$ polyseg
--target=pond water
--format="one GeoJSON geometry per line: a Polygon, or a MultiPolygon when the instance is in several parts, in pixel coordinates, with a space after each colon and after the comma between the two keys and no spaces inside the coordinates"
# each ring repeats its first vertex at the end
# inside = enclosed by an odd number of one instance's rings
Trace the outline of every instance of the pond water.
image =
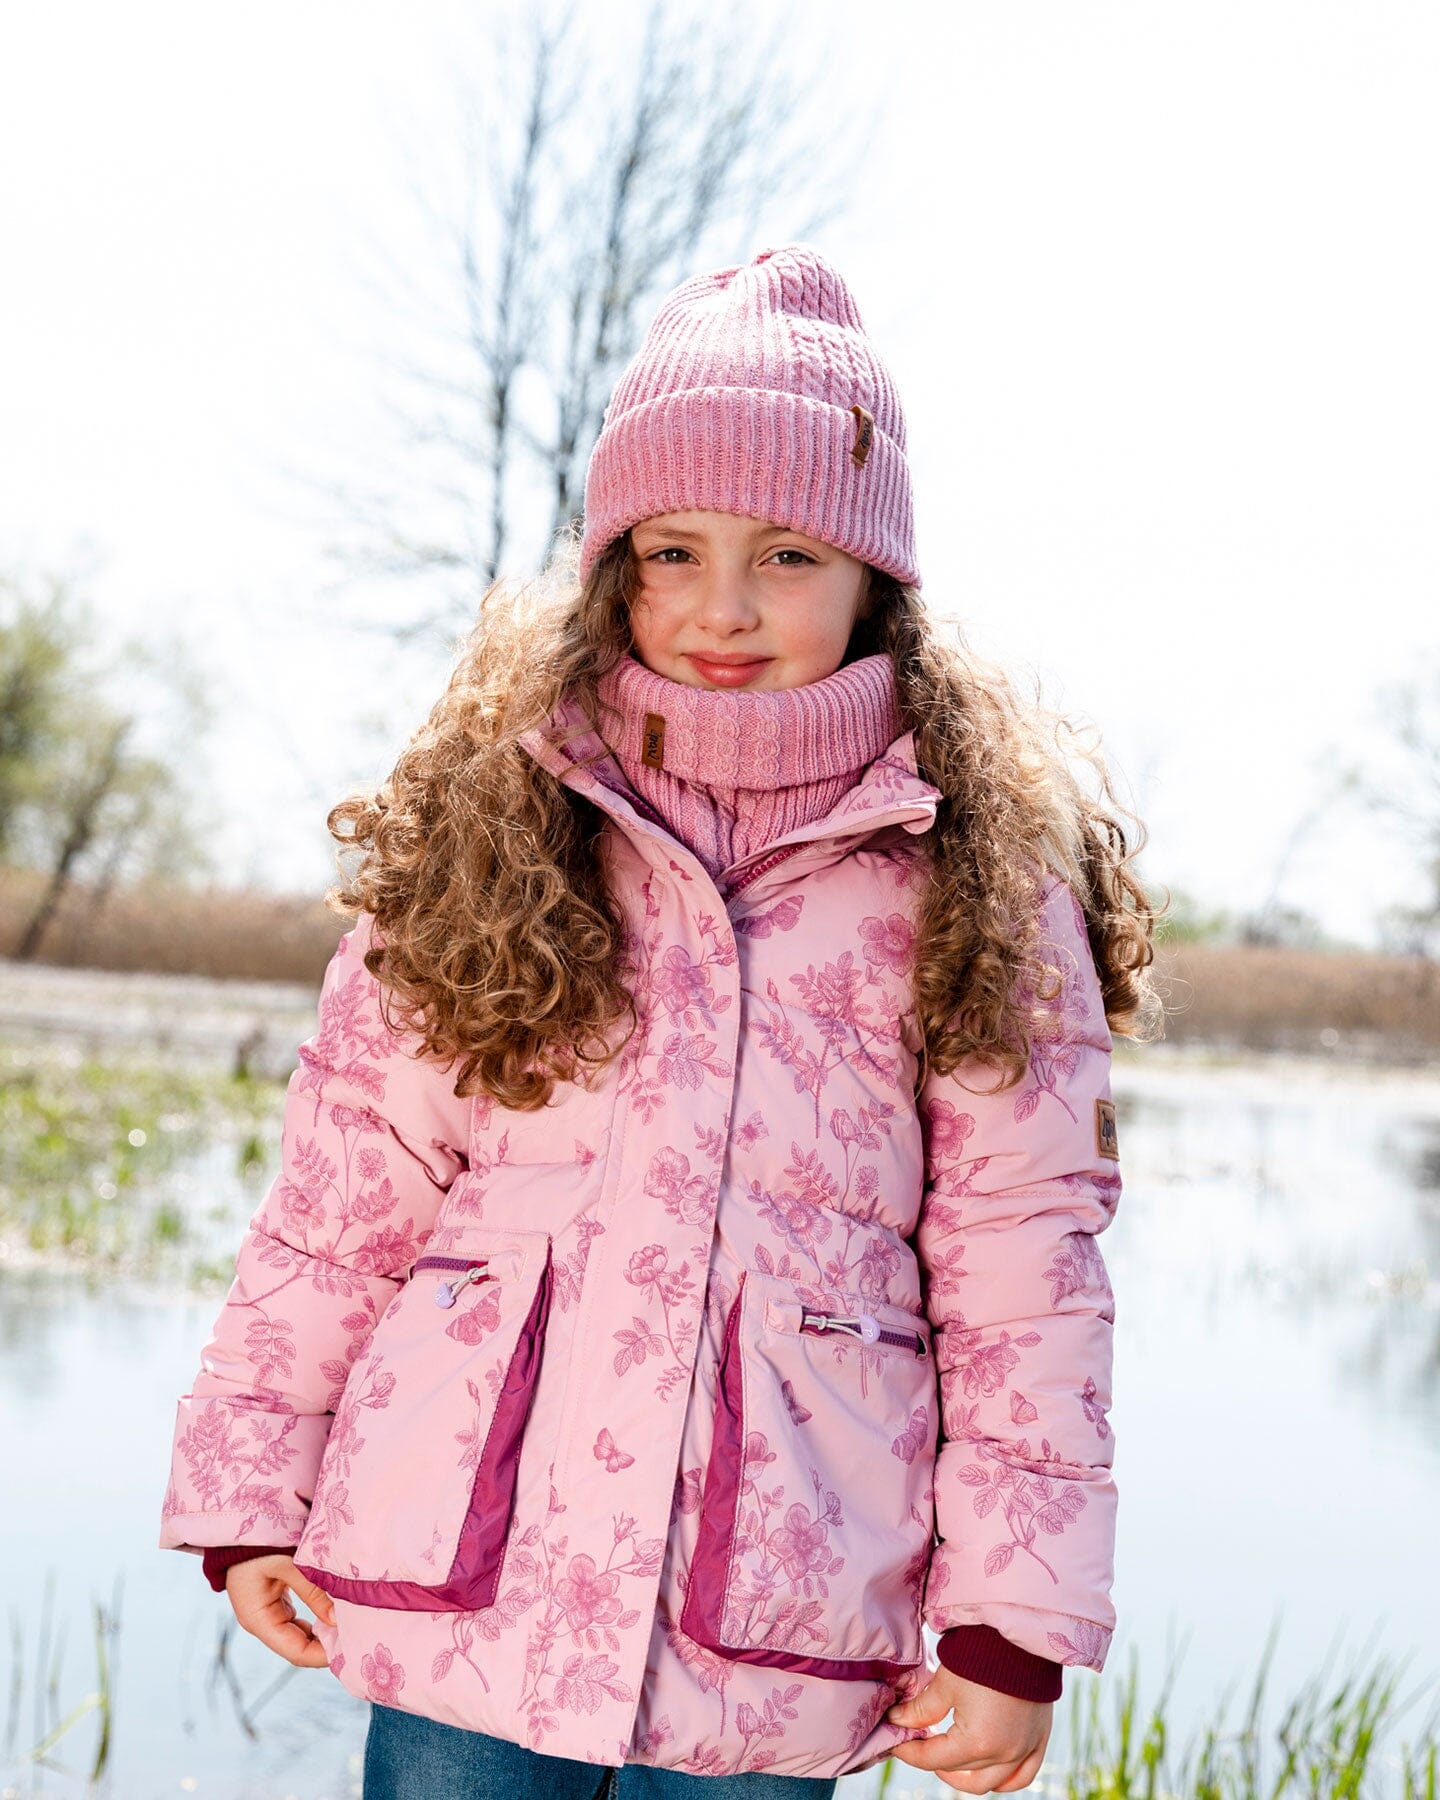
{"type": "MultiPolygon", "coordinates": [[[[1116,1292],[1115,1471],[1121,1500],[1115,1605],[1121,1622],[1100,1690],[1118,1689],[1135,1654],[1142,1708],[1158,1700],[1168,1669],[1171,1740],[1214,1718],[1224,1695],[1238,1724],[1271,1627],[1279,1620],[1265,1718],[1276,1725],[1287,1700],[1328,1658],[1337,1676],[1377,1651],[1408,1659],[1402,1694],[1440,1678],[1440,1585],[1432,1541],[1440,1504],[1440,1084],[1420,1076],[1335,1064],[1272,1061],[1214,1065],[1165,1048],[1117,1060],[1114,1078],[1126,1194],[1101,1244],[1116,1292]]],[[[99,1714],[86,1710],[40,1766],[26,1754],[97,1688],[97,1638],[110,1664],[110,1746],[103,1792],[124,1800],[193,1793],[224,1799],[358,1795],[366,1710],[322,1670],[294,1670],[239,1630],[192,1557],[155,1548],[177,1396],[189,1388],[224,1287],[193,1296],[152,1283],[96,1281],[79,1272],[0,1267],[0,1416],[4,1416],[0,1519],[2,1602],[0,1796],[82,1794],[98,1738],[99,1714]]],[[[239,1176],[233,1156],[209,1149],[187,1174],[196,1214],[232,1246],[270,1171],[239,1176]]],[[[1051,1743],[1051,1771],[1065,1768],[1068,1705],[1098,1678],[1071,1670],[1051,1743]]],[[[897,1766],[889,1800],[954,1792],[897,1766]]],[[[874,1794],[878,1771],[840,1783],[843,1800],[874,1794]]]]}

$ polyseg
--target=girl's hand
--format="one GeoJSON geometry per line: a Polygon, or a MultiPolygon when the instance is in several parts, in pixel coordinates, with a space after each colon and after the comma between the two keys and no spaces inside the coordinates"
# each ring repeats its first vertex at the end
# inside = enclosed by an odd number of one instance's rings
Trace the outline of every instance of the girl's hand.
{"type": "Polygon", "coordinates": [[[226,1571],[226,1592],[240,1626],[285,1660],[298,1666],[328,1667],[328,1656],[309,1623],[298,1618],[285,1590],[292,1589],[314,1614],[332,1629],[335,1623],[332,1599],[299,1572],[291,1556],[273,1553],[234,1564],[226,1571]]]}
{"type": "Polygon", "coordinates": [[[1024,1701],[959,1676],[942,1666],[916,1695],[889,1708],[886,1721],[909,1728],[936,1724],[953,1710],[954,1719],[947,1731],[904,1741],[890,1752],[893,1758],[937,1774],[942,1782],[962,1793],[981,1795],[1027,1788],[1040,1770],[1053,1722],[1053,1702],[1024,1701]]]}

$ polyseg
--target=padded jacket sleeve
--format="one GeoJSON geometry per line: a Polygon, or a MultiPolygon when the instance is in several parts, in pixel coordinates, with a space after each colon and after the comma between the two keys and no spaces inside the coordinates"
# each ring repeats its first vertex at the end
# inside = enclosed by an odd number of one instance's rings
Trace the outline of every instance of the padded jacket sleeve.
{"type": "Polygon", "coordinates": [[[937,1531],[923,1611],[947,1667],[993,1687],[1035,1699],[1058,1698],[1062,1664],[1102,1669],[1116,1619],[1111,1602],[1116,1505],[1110,1425],[1114,1298],[1096,1239],[1114,1216],[1121,1189],[1109,1079],[1112,1044],[1082,910],[1066,882],[1052,875],[1041,894],[1045,958],[1061,972],[1059,991],[1045,998],[1027,1073],[1019,1084],[994,1094],[995,1071],[977,1064],[927,1078],[919,1094],[926,1149],[925,1190],[916,1234],[940,1384],[941,1428],[935,1480],[937,1531]]]}
{"type": "Polygon", "coordinates": [[[206,1344],[192,1390],[179,1399],[169,1482],[162,1505],[160,1547],[201,1553],[208,1547],[296,1545],[304,1528],[335,1406],[355,1360],[433,1227],[443,1196],[466,1164],[470,1101],[457,1098],[442,1064],[415,1055],[416,1040],[389,1032],[379,1012],[380,985],[363,964],[374,921],[366,913],[340,942],[323,979],[317,1032],[301,1048],[284,1109],[281,1171],[250,1222],[238,1250],[234,1279],[206,1344]]]}

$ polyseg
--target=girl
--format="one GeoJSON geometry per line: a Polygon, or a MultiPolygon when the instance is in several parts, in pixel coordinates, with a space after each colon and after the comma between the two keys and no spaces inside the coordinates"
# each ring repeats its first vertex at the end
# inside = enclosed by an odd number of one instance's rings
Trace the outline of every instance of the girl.
{"type": "Polygon", "coordinates": [[[1152,914],[1115,815],[1076,783],[1048,717],[936,628],[919,600],[903,412],[844,280],[812,247],[793,243],[685,282],[668,297],[611,399],[587,475],[584,535],[529,589],[493,588],[446,692],[377,794],[338,805],[330,829],[351,851],[339,905],[359,918],[336,951],[287,1102],[282,1173],[251,1223],[194,1392],[181,1399],[161,1545],[198,1552],[244,1626],[294,1664],[324,1665],[370,1706],[366,1796],[830,1796],[837,1777],[895,1756],[969,1794],[1026,1787],[1041,1767],[1063,1664],[1102,1669],[1112,1630],[1111,1292],[1096,1241],[1120,1195],[1109,1030],[1150,1034],[1152,914]],[[926,1666],[923,1627],[938,1633],[940,1668],[926,1666]]]}

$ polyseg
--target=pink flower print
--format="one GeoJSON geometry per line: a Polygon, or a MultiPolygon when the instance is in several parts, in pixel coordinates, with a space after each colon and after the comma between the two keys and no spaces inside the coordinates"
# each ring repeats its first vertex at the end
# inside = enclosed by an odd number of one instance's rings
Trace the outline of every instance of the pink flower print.
{"type": "Polygon", "coordinates": [[[867,963],[889,966],[897,975],[905,975],[910,969],[914,951],[915,933],[909,921],[897,912],[884,917],[870,916],[861,921],[860,929],[867,963]]]}
{"type": "Polygon", "coordinates": [[[831,1561],[827,1527],[824,1520],[813,1518],[804,1502],[795,1502],[787,1511],[784,1524],[771,1533],[768,1542],[769,1549],[778,1557],[788,1579],[797,1584],[810,1572],[828,1570],[831,1561]]]}
{"type": "Polygon", "coordinates": [[[698,1510],[702,1493],[700,1467],[696,1465],[677,1474],[674,1493],[674,1507],[682,1513],[689,1514],[698,1510]]]}
{"type": "Polygon", "coordinates": [[[867,1243],[862,1255],[854,1265],[856,1285],[860,1292],[873,1299],[884,1299],[890,1279],[898,1271],[901,1260],[900,1252],[888,1238],[872,1238],[867,1243]]]}
{"type": "Polygon", "coordinates": [[[632,1254],[626,1268],[626,1279],[636,1286],[647,1286],[657,1281],[666,1268],[669,1254],[661,1244],[650,1244],[632,1254]]]}
{"type": "Polygon", "coordinates": [[[711,1184],[705,1176],[690,1174],[690,1161],[684,1153],[668,1148],[658,1152],[651,1160],[644,1183],[645,1195],[663,1201],[667,1212],[685,1225],[700,1225],[709,1221],[711,1184]]]}
{"type": "Polygon", "coordinates": [[[1099,1250],[1090,1233],[1079,1231],[1066,1234],[1065,1242],[1066,1248],[1057,1250],[1041,1275],[1051,1281],[1050,1306],[1057,1309],[1062,1301],[1071,1295],[1092,1288],[1102,1292],[1113,1302],[1099,1250]]]}
{"type": "Polygon", "coordinates": [[[414,1221],[408,1217],[400,1228],[387,1227],[369,1233],[363,1245],[354,1253],[353,1264],[359,1271],[386,1274],[403,1267],[414,1260],[419,1252],[419,1245],[414,1236],[414,1221]]]}
{"type": "Polygon", "coordinates": [[[277,1190],[283,1224],[288,1231],[303,1238],[313,1229],[323,1224],[325,1216],[322,1191],[317,1188],[300,1188],[288,1180],[283,1180],[277,1190]]]}
{"type": "Polygon", "coordinates": [[[704,1073],[720,1076],[730,1073],[728,1067],[712,1061],[716,1047],[713,1041],[700,1037],[687,1037],[675,1032],[665,1039],[664,1052],[659,1061],[658,1072],[661,1081],[673,1087],[687,1091],[699,1091],[704,1073]]]}
{"type": "Polygon", "coordinates": [[[857,1029],[864,1010],[860,998],[867,981],[867,973],[856,964],[853,953],[846,951],[834,962],[826,964],[817,972],[813,964],[807,966],[805,974],[792,976],[791,981],[799,990],[805,1004],[820,1022],[823,1034],[829,1039],[835,1035],[828,1027],[846,1026],[857,1029]]]}
{"type": "Polygon", "coordinates": [[[931,1153],[936,1158],[950,1158],[958,1155],[975,1129],[975,1121],[972,1115],[958,1112],[950,1102],[943,1099],[933,1099],[921,1108],[921,1112],[927,1126],[931,1153]]]}
{"type": "Polygon", "coordinates": [[[561,1677],[556,1681],[554,1696],[556,1705],[579,1714],[592,1714],[598,1710],[605,1694],[617,1700],[628,1701],[632,1698],[631,1689],[617,1680],[618,1666],[610,1656],[598,1655],[587,1658],[580,1652],[566,1659],[561,1677]]]}
{"type": "MultiPolygon", "coordinates": [[[[361,1192],[355,1201],[353,1209],[354,1216],[365,1223],[376,1223],[391,1216],[400,1201],[389,1179],[385,1178],[375,1186],[361,1192]]],[[[383,1158],[379,1158],[383,1172],[383,1158]]]]}
{"type": "Polygon", "coordinates": [[[623,1609],[617,1595],[620,1579],[618,1574],[599,1572],[593,1558],[586,1553],[570,1558],[567,1575],[554,1585],[554,1597],[565,1610],[568,1629],[577,1634],[596,1624],[605,1625],[613,1623],[623,1609]]]}
{"type": "Polygon", "coordinates": [[[666,1348],[665,1341],[654,1332],[645,1320],[636,1315],[632,1315],[633,1330],[623,1328],[612,1334],[622,1347],[615,1355],[613,1363],[616,1375],[623,1375],[633,1365],[643,1364],[647,1355],[661,1355],[666,1348]]]}
{"type": "Polygon", "coordinates": [[[257,1381],[268,1385],[276,1372],[288,1378],[292,1373],[297,1344],[289,1334],[294,1330],[291,1322],[281,1319],[263,1319],[251,1324],[246,1333],[246,1358],[255,1366],[257,1381]]]}
{"type": "Polygon", "coordinates": [[[356,1158],[356,1167],[361,1179],[371,1182],[379,1180],[386,1173],[386,1163],[384,1155],[378,1148],[366,1147],[360,1150],[356,1158]]]}
{"type": "Polygon", "coordinates": [[[1110,1630],[1093,1622],[1071,1617],[1069,1632],[1047,1631],[1048,1641],[1057,1661],[1069,1665],[1087,1666],[1098,1671],[1102,1667],[1112,1634],[1110,1630]]]}
{"type": "Polygon", "coordinates": [[[775,1461],[775,1453],[771,1452],[765,1435],[758,1431],[751,1431],[747,1435],[744,1449],[742,1483],[751,1484],[758,1478],[760,1470],[766,1465],[775,1461]]]}
{"type": "Polygon", "coordinates": [[[405,1670],[395,1660],[389,1649],[382,1644],[377,1644],[373,1653],[362,1657],[361,1672],[369,1691],[369,1699],[383,1705],[395,1705],[406,1681],[405,1670]]]}
{"type": "Polygon", "coordinates": [[[963,1388],[967,1397],[974,1398],[977,1393],[992,1395],[1000,1391],[1019,1362],[1018,1348],[1033,1348],[1042,1341],[1040,1334],[1032,1331],[1021,1334],[1012,1340],[1008,1331],[1002,1328],[997,1342],[989,1345],[976,1344],[967,1354],[963,1367],[963,1388]]]}
{"type": "Polygon", "coordinates": [[[788,1192],[770,1196],[752,1182],[752,1195],[758,1198],[760,1214],[782,1237],[788,1246],[797,1252],[814,1254],[814,1248],[828,1241],[832,1228],[832,1217],[819,1207],[788,1192]]]}
{"type": "Polygon", "coordinates": [[[711,1009],[713,998],[708,970],[695,963],[684,945],[671,944],[652,973],[652,984],[656,996],[672,1020],[691,1029],[703,1025],[713,1029],[716,1022],[711,1009]]]}

